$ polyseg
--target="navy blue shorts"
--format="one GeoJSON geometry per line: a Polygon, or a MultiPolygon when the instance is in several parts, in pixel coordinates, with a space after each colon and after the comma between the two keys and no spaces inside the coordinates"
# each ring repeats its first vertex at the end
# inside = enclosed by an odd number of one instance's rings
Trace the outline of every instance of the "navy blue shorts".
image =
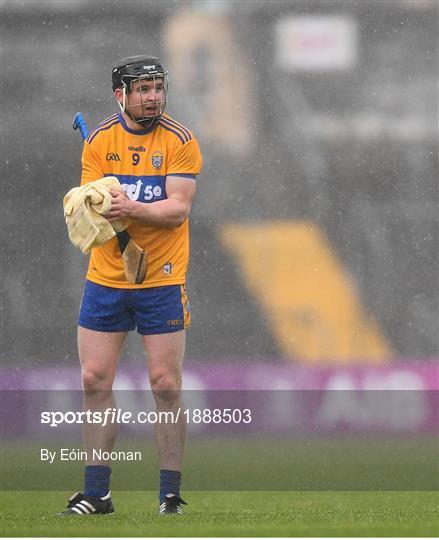
{"type": "Polygon", "coordinates": [[[138,333],[143,335],[169,333],[182,330],[190,325],[190,309],[184,285],[175,285],[137,289],[122,289],[103,286],[87,280],[85,286],[80,309],[78,325],[82,327],[103,332],[123,332],[137,329],[138,333]]]}

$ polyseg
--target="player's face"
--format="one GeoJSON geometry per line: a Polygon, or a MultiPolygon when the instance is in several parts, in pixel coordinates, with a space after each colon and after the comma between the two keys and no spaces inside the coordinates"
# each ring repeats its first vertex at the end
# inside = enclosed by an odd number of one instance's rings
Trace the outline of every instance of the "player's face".
{"type": "Polygon", "coordinates": [[[165,90],[163,78],[156,78],[152,79],[143,79],[133,82],[131,86],[131,90],[127,96],[127,107],[129,108],[131,115],[135,118],[143,118],[154,117],[162,113],[165,102],[165,90]]]}

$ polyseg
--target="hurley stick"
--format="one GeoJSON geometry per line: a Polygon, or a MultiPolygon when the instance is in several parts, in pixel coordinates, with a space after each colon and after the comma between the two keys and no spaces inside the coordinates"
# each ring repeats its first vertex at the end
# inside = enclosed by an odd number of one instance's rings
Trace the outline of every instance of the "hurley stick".
{"type": "MultiPolygon", "coordinates": [[[[143,282],[146,276],[147,268],[147,253],[135,243],[126,231],[122,231],[116,234],[124,267],[124,270],[127,281],[133,284],[139,284],[143,282]]],[[[75,130],[79,129],[84,141],[88,136],[89,132],[84,118],[81,112],[78,112],[75,117],[73,123],[73,129],[75,130]]]]}

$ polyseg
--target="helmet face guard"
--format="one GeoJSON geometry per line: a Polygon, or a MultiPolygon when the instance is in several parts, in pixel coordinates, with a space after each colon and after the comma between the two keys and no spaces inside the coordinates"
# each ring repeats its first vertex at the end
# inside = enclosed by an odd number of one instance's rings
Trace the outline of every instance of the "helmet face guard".
{"type": "Polygon", "coordinates": [[[121,111],[126,113],[133,121],[148,129],[154,127],[158,122],[166,106],[168,83],[167,73],[157,58],[142,56],[137,56],[124,59],[118,65],[113,68],[112,77],[113,89],[122,88],[122,102],[118,102],[121,111]],[[134,83],[138,83],[139,99],[136,103],[132,104],[129,99],[134,83]],[[154,91],[155,99],[145,99],[142,88],[142,83],[148,87],[148,93],[154,91]],[[141,112],[136,115],[136,109],[141,112]],[[156,90],[160,84],[159,91],[156,90]]]}
{"type": "Polygon", "coordinates": [[[145,128],[152,128],[157,124],[164,111],[166,106],[168,81],[166,76],[154,76],[138,77],[134,78],[128,77],[123,78],[122,89],[123,95],[122,102],[118,102],[120,109],[126,113],[132,120],[145,128]],[[138,94],[139,98],[137,103],[132,104],[130,100],[130,96],[133,86],[137,82],[139,86],[138,94]],[[142,89],[145,83],[152,87],[151,91],[156,99],[145,99],[142,89]],[[161,88],[157,90],[159,84],[161,88]],[[136,114],[136,109],[140,112],[136,114]]]}

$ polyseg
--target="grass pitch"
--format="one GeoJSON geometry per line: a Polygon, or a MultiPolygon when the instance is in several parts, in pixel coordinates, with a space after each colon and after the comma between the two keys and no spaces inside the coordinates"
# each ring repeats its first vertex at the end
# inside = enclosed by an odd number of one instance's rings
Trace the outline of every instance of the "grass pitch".
{"type": "MultiPolygon", "coordinates": [[[[304,438],[268,438],[254,437],[194,438],[190,440],[185,451],[183,488],[185,492],[207,491],[230,492],[240,491],[321,492],[352,491],[436,491],[439,487],[438,440],[434,437],[321,437],[304,438]]],[[[82,487],[84,462],[55,460],[53,464],[40,460],[40,450],[43,446],[59,452],[60,441],[19,441],[2,443],[1,481],[3,490],[40,491],[76,491],[82,487]]],[[[113,491],[140,491],[157,486],[159,466],[153,440],[121,440],[116,449],[142,450],[141,462],[120,461],[113,464],[112,487],[113,491]]],[[[81,440],[72,443],[63,442],[64,447],[81,448],[81,440]]]]}
{"type": "Polygon", "coordinates": [[[387,537],[434,537],[439,535],[437,438],[418,438],[337,438],[329,437],[285,439],[238,438],[192,439],[185,456],[183,496],[189,503],[183,516],[158,516],[157,492],[137,491],[147,487],[157,486],[158,466],[152,441],[142,444],[145,456],[143,463],[114,463],[112,485],[116,515],[60,518],[55,513],[64,510],[68,496],[82,485],[83,462],[44,464],[39,459],[39,445],[35,442],[10,441],[2,446],[2,488],[1,503],[3,536],[47,537],[242,537],[249,536],[282,537],[366,536],[387,537]]]}
{"type": "Polygon", "coordinates": [[[110,516],[100,516],[60,518],[52,515],[64,508],[68,494],[64,492],[31,491],[21,492],[6,491],[1,494],[2,526],[2,536],[51,537],[149,537],[276,536],[338,536],[435,537],[439,534],[438,497],[437,492],[184,492],[189,504],[183,516],[157,516],[157,492],[112,492],[117,514],[110,516]]]}

